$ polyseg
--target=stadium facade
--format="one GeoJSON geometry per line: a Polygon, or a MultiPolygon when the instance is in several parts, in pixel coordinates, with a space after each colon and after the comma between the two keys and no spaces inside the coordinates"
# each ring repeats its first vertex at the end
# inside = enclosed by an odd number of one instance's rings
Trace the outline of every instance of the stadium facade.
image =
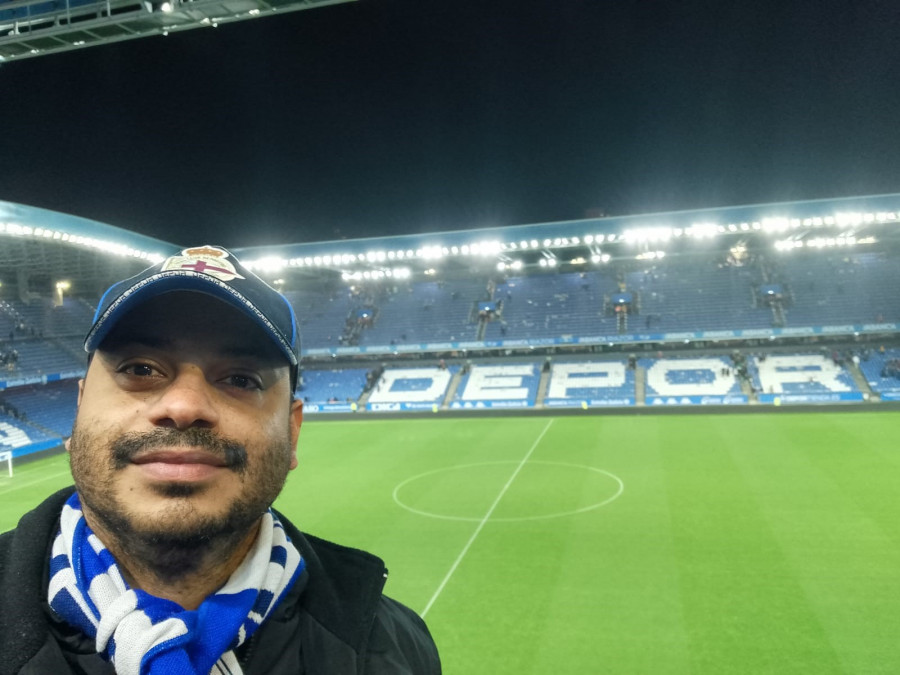
{"type": "MultiPolygon", "coordinates": [[[[877,403],[900,398],[900,194],[604,218],[427,234],[235,249],[242,259],[289,298],[300,318],[305,362],[301,395],[309,412],[359,412],[658,408],[712,405],[747,406],[798,403],[877,403]]],[[[58,447],[72,426],[75,381],[85,372],[81,342],[101,291],[114,281],[199,242],[165,242],[99,222],[0,201],[0,450],[11,449],[18,455],[58,447]]]]}

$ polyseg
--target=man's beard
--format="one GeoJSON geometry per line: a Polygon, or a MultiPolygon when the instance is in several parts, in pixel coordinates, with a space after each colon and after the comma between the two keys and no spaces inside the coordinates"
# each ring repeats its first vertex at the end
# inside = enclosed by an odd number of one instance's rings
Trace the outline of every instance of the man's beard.
{"type": "Polygon", "coordinates": [[[124,434],[111,441],[84,431],[77,420],[69,444],[71,469],[82,503],[115,542],[104,542],[127,560],[127,565],[146,569],[161,581],[169,582],[188,576],[210,562],[221,560],[246,537],[281,491],[290,466],[290,434],[286,433],[283,442],[274,442],[251,462],[244,446],[233,440],[220,437],[208,429],[192,428],[182,431],[161,428],[145,433],[133,432],[124,434]],[[242,487],[240,495],[221,514],[199,514],[190,498],[209,488],[199,485],[179,482],[161,483],[151,488],[160,496],[172,502],[156,517],[139,517],[120,499],[115,490],[115,476],[130,465],[132,458],[140,452],[161,447],[189,447],[203,450],[223,459],[227,469],[236,472],[242,487]],[[105,446],[107,455],[106,463],[101,452],[105,446]]]}

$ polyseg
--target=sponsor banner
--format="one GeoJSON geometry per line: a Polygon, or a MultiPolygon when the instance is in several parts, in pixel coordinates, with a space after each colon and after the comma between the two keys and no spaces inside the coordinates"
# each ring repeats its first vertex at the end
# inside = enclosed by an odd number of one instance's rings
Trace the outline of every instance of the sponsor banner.
{"type": "Polygon", "coordinates": [[[433,410],[435,406],[440,405],[435,401],[414,401],[412,402],[370,402],[366,404],[366,410],[377,412],[421,411],[426,410],[433,410]]]}
{"type": "Polygon", "coordinates": [[[556,398],[552,399],[544,399],[543,404],[548,407],[586,407],[626,407],[635,405],[634,397],[619,397],[617,398],[587,399],[556,398]]]}
{"type": "Polygon", "coordinates": [[[75,370],[43,375],[37,375],[27,376],[9,380],[0,380],[0,391],[7,389],[33,384],[47,384],[48,382],[82,378],[85,374],[85,370],[75,370]]]}
{"type": "Polygon", "coordinates": [[[324,403],[320,404],[305,404],[303,408],[303,413],[313,413],[344,412],[355,412],[357,408],[356,404],[348,403],[333,404],[331,403],[324,403]]]}
{"type": "Polygon", "coordinates": [[[475,401],[454,401],[449,405],[450,409],[456,410],[497,409],[522,408],[532,407],[533,404],[527,400],[479,400],[475,401]]]}
{"type": "Polygon", "coordinates": [[[884,391],[880,393],[881,400],[886,401],[900,401],[900,390],[891,390],[889,391],[884,391]]]}
{"type": "Polygon", "coordinates": [[[726,395],[699,395],[667,396],[646,396],[645,401],[646,405],[659,406],[688,405],[743,405],[748,403],[748,396],[741,394],[730,394],[726,395]]]}
{"type": "Polygon", "coordinates": [[[820,403],[853,402],[859,402],[864,400],[862,392],[823,392],[821,393],[795,394],[759,394],[759,403],[778,405],[785,404],[820,403]]]}
{"type": "Polygon", "coordinates": [[[547,346],[571,344],[620,344],[658,342],[683,342],[687,340],[759,339],[773,336],[846,335],[864,333],[900,332],[900,323],[878,323],[829,326],[791,327],[768,329],[748,329],[661,333],[642,333],[630,335],[605,335],[580,337],[569,335],[553,338],[548,338],[447,342],[304,349],[302,354],[310,356],[368,354],[410,353],[415,352],[514,348],[547,346]]]}

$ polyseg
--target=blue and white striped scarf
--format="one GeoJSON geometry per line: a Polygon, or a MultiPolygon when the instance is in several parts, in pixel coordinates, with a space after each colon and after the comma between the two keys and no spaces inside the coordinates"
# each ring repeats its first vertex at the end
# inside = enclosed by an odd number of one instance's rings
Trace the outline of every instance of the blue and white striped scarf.
{"type": "Polygon", "coordinates": [[[48,597],[51,608],[64,620],[95,639],[97,652],[113,663],[119,675],[201,675],[222,673],[237,674],[243,673],[234,652],[263,622],[305,568],[305,562],[288,538],[282,525],[271,510],[265,514],[254,546],[223,587],[209,597],[195,610],[186,610],[176,603],[130,587],[123,578],[113,557],[85,522],[77,492],[63,506],[59,531],[52,548],[48,597]]]}

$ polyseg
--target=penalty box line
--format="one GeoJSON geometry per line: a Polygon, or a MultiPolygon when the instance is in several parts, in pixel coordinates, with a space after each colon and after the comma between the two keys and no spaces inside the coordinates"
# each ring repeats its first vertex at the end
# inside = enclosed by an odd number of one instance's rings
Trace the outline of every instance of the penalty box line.
{"type": "Polygon", "coordinates": [[[537,447],[553,423],[555,418],[551,418],[524,457],[519,463],[514,471],[495,499],[456,559],[453,563],[437,589],[421,613],[421,617],[425,618],[433,605],[442,592],[485,525],[495,510],[517,476],[537,447]]]}

